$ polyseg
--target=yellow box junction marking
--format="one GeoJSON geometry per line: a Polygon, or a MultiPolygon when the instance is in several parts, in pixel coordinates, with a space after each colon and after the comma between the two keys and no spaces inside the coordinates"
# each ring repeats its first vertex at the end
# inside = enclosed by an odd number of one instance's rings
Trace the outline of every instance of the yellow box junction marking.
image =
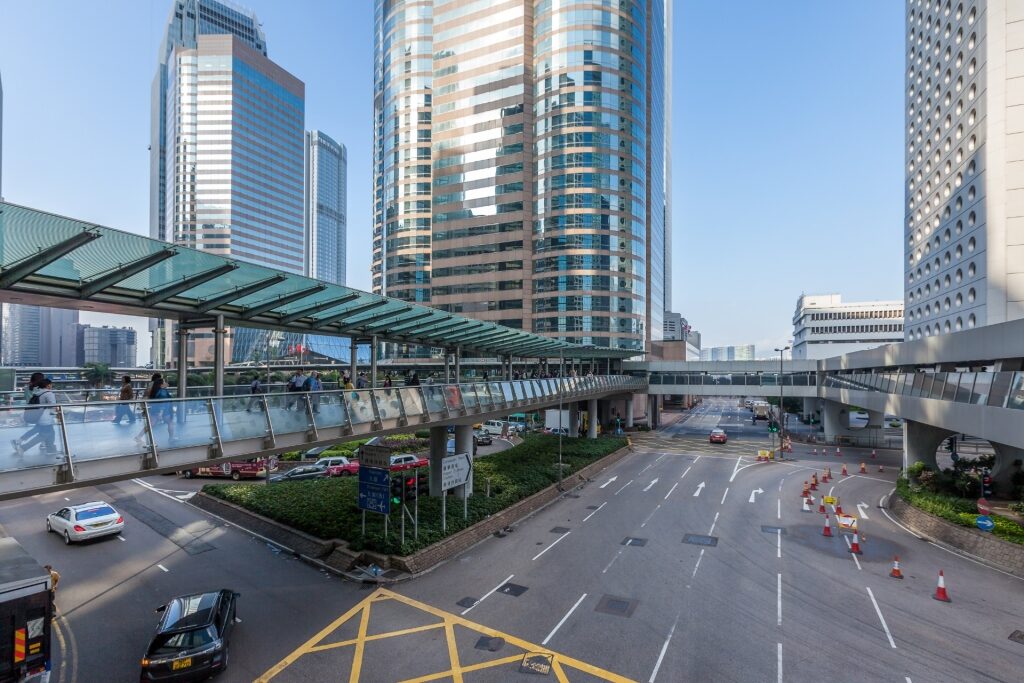
{"type": "Polygon", "coordinates": [[[359,683],[365,643],[443,628],[449,659],[449,669],[424,676],[406,680],[401,683],[426,683],[430,681],[449,679],[456,683],[463,681],[463,675],[480,670],[525,662],[536,657],[548,658],[558,683],[571,683],[571,671],[580,671],[604,681],[615,683],[633,683],[630,679],[516,637],[470,621],[458,615],[447,612],[384,588],[378,588],[374,593],[358,603],[256,679],[256,683],[267,683],[303,656],[349,646],[354,646],[354,657],[349,677],[349,683],[359,683]],[[434,616],[440,620],[436,623],[371,635],[367,635],[372,603],[393,600],[434,616]],[[502,638],[508,644],[521,649],[522,653],[464,666],[460,661],[454,630],[456,625],[486,636],[502,638]],[[328,635],[359,615],[358,635],[352,639],[339,642],[321,643],[328,635]]]}

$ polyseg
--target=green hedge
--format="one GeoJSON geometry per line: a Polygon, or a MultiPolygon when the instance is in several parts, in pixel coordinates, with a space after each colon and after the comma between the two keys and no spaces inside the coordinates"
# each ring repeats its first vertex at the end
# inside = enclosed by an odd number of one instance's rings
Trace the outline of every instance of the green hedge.
{"type": "MultiPolygon", "coordinates": [[[[387,447],[394,453],[409,452],[416,452],[429,448],[429,431],[428,438],[422,438],[415,434],[395,434],[383,438],[380,445],[387,447]]],[[[343,456],[354,460],[359,447],[365,444],[370,439],[361,439],[331,445],[320,457],[337,456],[343,456]]],[[[302,459],[302,451],[292,451],[282,454],[281,459],[285,461],[296,461],[302,459]]]]}
{"type": "MultiPolygon", "coordinates": [[[[357,507],[358,481],[353,477],[274,483],[210,484],[203,487],[204,492],[320,538],[338,538],[348,541],[353,550],[372,550],[391,554],[408,555],[453,533],[484,519],[558,481],[558,437],[531,433],[517,446],[474,462],[474,494],[469,500],[467,521],[462,518],[462,501],[451,496],[447,500],[447,533],[443,535],[440,528],[441,512],[440,499],[422,495],[419,500],[419,540],[413,541],[411,523],[407,521],[406,544],[401,543],[399,533],[400,516],[398,509],[391,512],[387,539],[383,538],[383,520],[381,515],[367,514],[367,536],[361,536],[361,513],[357,507]],[[491,497],[484,496],[489,480],[491,497]]],[[[562,462],[564,477],[628,444],[627,439],[603,437],[597,440],[563,439],[562,462]]]]}
{"type": "MultiPolygon", "coordinates": [[[[897,493],[910,505],[961,526],[977,529],[975,521],[978,515],[976,501],[929,492],[909,484],[906,478],[900,477],[897,482],[897,493]]],[[[1012,520],[996,515],[990,515],[995,524],[992,534],[1002,539],[1019,544],[1024,544],[1024,527],[1012,520]]]]}

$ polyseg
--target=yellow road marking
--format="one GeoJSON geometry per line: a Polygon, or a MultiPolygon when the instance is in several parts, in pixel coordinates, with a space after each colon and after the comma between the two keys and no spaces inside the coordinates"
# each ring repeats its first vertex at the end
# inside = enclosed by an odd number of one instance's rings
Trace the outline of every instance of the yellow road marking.
{"type": "MultiPolygon", "coordinates": [[[[518,654],[467,666],[461,668],[461,673],[469,673],[510,663],[521,661],[523,656],[522,654],[518,654]]],[[[453,671],[448,671],[440,672],[412,679],[406,679],[399,683],[426,683],[430,681],[438,680],[452,677],[453,671]]]]}
{"type": "Polygon", "coordinates": [[[455,636],[453,624],[450,619],[446,619],[445,624],[445,630],[453,680],[454,683],[462,683],[463,679],[455,636]]]}
{"type": "Polygon", "coordinates": [[[559,662],[556,659],[552,661],[552,668],[559,683],[569,683],[568,679],[566,675],[559,662]]]}
{"type": "MultiPolygon", "coordinates": [[[[363,639],[367,642],[395,637],[444,627],[444,622],[422,626],[414,627],[385,633],[368,635],[363,639]]],[[[356,644],[359,638],[339,642],[313,646],[309,650],[310,653],[323,651],[356,644]]]]}
{"type": "Polygon", "coordinates": [[[350,683],[358,683],[361,671],[362,661],[365,648],[365,642],[369,619],[371,601],[364,606],[361,616],[355,649],[355,652],[349,679],[350,683]]]}

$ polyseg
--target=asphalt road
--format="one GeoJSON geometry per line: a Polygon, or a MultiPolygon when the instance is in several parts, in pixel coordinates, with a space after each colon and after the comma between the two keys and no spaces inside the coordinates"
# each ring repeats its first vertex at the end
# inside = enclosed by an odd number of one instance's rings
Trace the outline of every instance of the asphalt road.
{"type": "Polygon", "coordinates": [[[418,579],[375,592],[331,577],[182,502],[197,484],[172,477],[156,477],[68,493],[73,502],[109,499],[128,519],[124,536],[70,547],[44,532],[44,515],[66,503],[61,493],[3,504],[0,523],[41,562],[50,562],[63,574],[57,600],[61,615],[56,681],[132,681],[155,622],[154,608],[173,595],[225,586],[242,593],[230,669],[220,680],[322,681],[350,678],[366,681],[436,680],[518,681],[523,655],[556,653],[548,676],[556,680],[717,681],[1020,681],[1024,670],[1024,645],[1007,639],[1014,630],[1024,630],[1024,582],[913,537],[876,507],[893,486],[897,453],[844,452],[842,457],[811,457],[801,445],[787,462],[755,463],[753,455],[768,443],[763,423],[753,428],[732,400],[710,400],[668,428],[635,437],[636,451],[582,488],[529,518],[504,537],[489,539],[418,579]],[[801,512],[801,483],[828,464],[837,478],[815,494],[839,495],[846,512],[860,511],[862,556],[849,554],[844,533],[822,537],[823,515],[801,512]],[[932,600],[939,569],[944,569],[952,604],[932,600]],[[727,445],[709,445],[706,432],[722,424],[731,437],[727,445]],[[899,555],[905,580],[888,578],[893,555],[899,555]],[[871,468],[867,475],[853,474],[862,459],[871,468]],[[838,476],[844,461],[852,476],[838,476]]]}

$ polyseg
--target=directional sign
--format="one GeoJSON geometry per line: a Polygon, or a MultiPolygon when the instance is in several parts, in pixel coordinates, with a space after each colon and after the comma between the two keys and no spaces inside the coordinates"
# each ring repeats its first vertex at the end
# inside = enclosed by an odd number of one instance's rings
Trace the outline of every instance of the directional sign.
{"type": "Polygon", "coordinates": [[[991,514],[991,504],[987,499],[983,498],[979,498],[977,501],[977,507],[979,515],[987,516],[991,514]]]}
{"type": "Polygon", "coordinates": [[[659,480],[659,478],[654,478],[643,490],[643,492],[646,492],[650,490],[659,480]]]}
{"type": "Polygon", "coordinates": [[[359,482],[377,486],[381,486],[388,488],[390,484],[390,473],[389,469],[373,467],[360,466],[358,470],[358,476],[359,482]]]}
{"type": "Polygon", "coordinates": [[[466,453],[460,453],[443,458],[442,462],[441,481],[441,489],[444,491],[467,483],[472,471],[472,460],[470,454],[466,453]]]}
{"type": "Polygon", "coordinates": [[[866,510],[869,506],[865,502],[861,502],[856,505],[859,513],[859,516],[865,519],[869,519],[868,514],[867,516],[866,510]]]}
{"type": "Polygon", "coordinates": [[[976,523],[977,527],[983,531],[990,532],[994,529],[994,522],[990,516],[984,515],[979,515],[976,519],[976,523]]]}
{"type": "Polygon", "coordinates": [[[389,485],[381,486],[359,481],[358,504],[359,509],[384,514],[390,514],[390,494],[389,485]]]}
{"type": "Polygon", "coordinates": [[[752,491],[748,501],[750,503],[754,503],[756,499],[756,494],[764,493],[763,489],[759,488],[752,491]]]}
{"type": "Polygon", "coordinates": [[[365,444],[359,447],[359,455],[360,467],[367,467],[388,469],[390,466],[390,460],[391,452],[389,448],[377,445],[365,444]]]}
{"type": "Polygon", "coordinates": [[[837,503],[837,499],[835,497],[831,496],[823,496],[823,503],[826,504],[830,505],[834,505],[837,503]]]}

